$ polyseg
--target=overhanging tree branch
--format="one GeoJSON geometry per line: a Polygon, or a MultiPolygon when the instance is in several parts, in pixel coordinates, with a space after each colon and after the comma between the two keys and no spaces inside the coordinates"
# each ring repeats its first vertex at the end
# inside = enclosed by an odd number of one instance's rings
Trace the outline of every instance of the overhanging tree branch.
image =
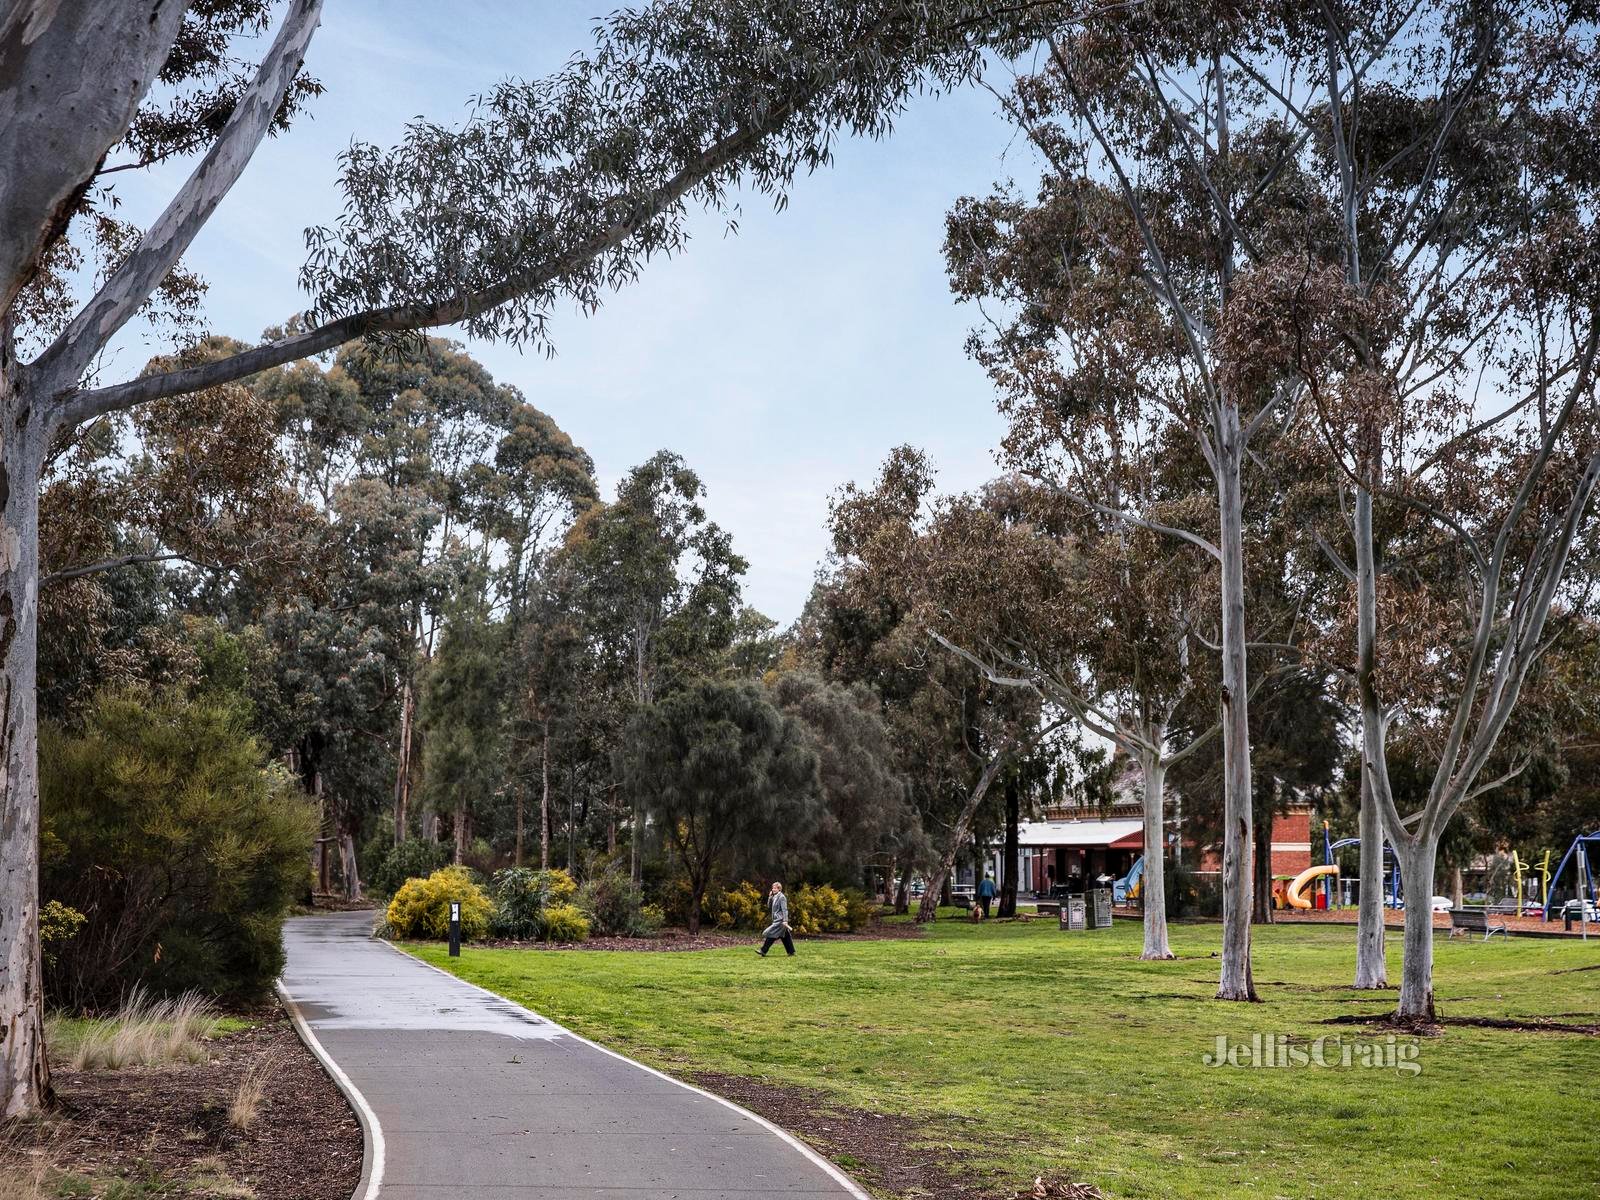
{"type": "Polygon", "coordinates": [[[323,0],[294,0],[255,78],[232,111],[219,136],[133,252],[116,269],[97,294],[62,332],[35,365],[44,379],[76,380],[94,357],[161,284],[239,178],[267,134],[297,74],[320,17],[323,0]]]}

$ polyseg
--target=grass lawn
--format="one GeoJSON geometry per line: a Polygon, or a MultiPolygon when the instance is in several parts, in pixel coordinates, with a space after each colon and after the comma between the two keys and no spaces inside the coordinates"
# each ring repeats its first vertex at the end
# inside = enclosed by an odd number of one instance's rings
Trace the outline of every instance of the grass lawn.
{"type": "MultiPolygon", "coordinates": [[[[836,1104],[930,1120],[930,1142],[959,1144],[998,1195],[1024,1187],[1040,1174],[1091,1182],[1116,1197],[1241,1197],[1569,1198],[1600,1195],[1600,1036],[1454,1026],[1420,1042],[1418,1073],[1359,1067],[1248,1069],[1204,1065],[1220,1034],[1247,1043],[1253,1034],[1286,1034],[1301,1046],[1323,1035],[1382,1046],[1388,1034],[1324,1022],[1339,1014],[1388,1012],[1396,994],[1351,992],[1355,928],[1281,925],[1256,930],[1255,972],[1263,1005],[1215,1003],[1219,925],[1174,927],[1175,962],[1141,963],[1138,923],[1120,921],[1111,931],[1062,934],[1047,922],[970,925],[944,920],[919,939],[800,942],[798,957],[759,959],[747,948],[682,953],[558,952],[467,948],[452,962],[441,945],[412,946],[414,953],[656,1067],[679,1074],[707,1070],[823,1090],[836,1104]]],[[[1436,983],[1442,1015],[1592,1023],[1600,1018],[1600,968],[1599,942],[1496,938],[1493,942],[1437,940],[1436,983]]],[[[1399,938],[1391,935],[1390,974],[1398,982],[1399,938]]]]}

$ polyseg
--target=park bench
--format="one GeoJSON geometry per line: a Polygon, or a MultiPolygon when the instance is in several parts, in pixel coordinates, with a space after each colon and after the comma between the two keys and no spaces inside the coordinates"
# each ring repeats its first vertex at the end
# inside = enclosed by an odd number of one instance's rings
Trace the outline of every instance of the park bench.
{"type": "Polygon", "coordinates": [[[1507,925],[1502,921],[1496,922],[1491,920],[1489,912],[1483,909],[1458,909],[1450,911],[1451,923],[1450,938],[1460,932],[1469,934],[1481,932],[1486,940],[1496,932],[1508,937],[1507,925]]]}

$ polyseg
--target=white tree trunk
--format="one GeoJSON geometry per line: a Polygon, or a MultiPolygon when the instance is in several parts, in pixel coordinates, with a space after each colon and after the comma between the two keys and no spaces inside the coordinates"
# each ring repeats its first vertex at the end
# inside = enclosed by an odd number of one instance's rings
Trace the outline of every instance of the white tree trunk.
{"type": "Polygon", "coordinates": [[[1437,849],[1433,839],[1417,836],[1397,852],[1402,874],[1402,885],[1405,902],[1404,946],[1402,978],[1397,1015],[1400,1019],[1432,1022],[1435,1018],[1434,996],[1432,987],[1433,945],[1432,900],[1437,849]]]}
{"type": "Polygon", "coordinates": [[[109,149],[124,137],[139,102],[169,54],[188,5],[157,0],[115,3],[62,3],[58,0],[9,0],[0,10],[0,163],[0,230],[0,311],[8,310],[40,259],[62,229],[109,149]]]}
{"type": "Polygon", "coordinates": [[[356,851],[353,835],[347,828],[340,832],[338,844],[342,879],[345,899],[352,902],[361,900],[362,895],[362,887],[359,875],[356,851]]]}
{"type": "Polygon", "coordinates": [[[16,369],[9,323],[0,328],[0,519],[0,1116],[10,1118],[36,1111],[49,1095],[49,1074],[43,1034],[42,967],[38,927],[40,813],[37,768],[36,680],[38,557],[37,526],[42,416],[35,413],[35,397],[15,386],[16,369]]]}
{"type": "Polygon", "coordinates": [[[1359,893],[1356,973],[1353,986],[1358,989],[1384,989],[1388,987],[1385,956],[1383,831],[1377,804],[1367,772],[1363,767],[1359,824],[1359,893]]]}
{"type": "Polygon", "coordinates": [[[1220,518],[1222,683],[1221,726],[1224,760],[1223,896],[1223,938],[1218,999],[1239,1001],[1256,1000],[1249,956],[1253,890],[1253,827],[1246,648],[1242,489],[1240,475],[1243,445],[1238,408],[1229,402],[1219,408],[1216,474],[1220,518]]]}
{"type": "Polygon", "coordinates": [[[394,828],[394,844],[397,848],[406,841],[408,835],[410,780],[414,702],[412,682],[408,675],[403,686],[401,700],[401,724],[393,808],[394,828]]]}
{"type": "Polygon", "coordinates": [[[549,765],[550,733],[549,719],[543,721],[541,765],[542,778],[541,811],[541,870],[546,871],[550,870],[550,788],[549,765]]]}
{"type": "Polygon", "coordinates": [[[1139,756],[1143,781],[1144,866],[1141,890],[1143,913],[1144,945],[1141,958],[1148,960],[1173,959],[1168,940],[1164,870],[1164,789],[1165,765],[1159,754],[1146,753],[1139,756]]]}

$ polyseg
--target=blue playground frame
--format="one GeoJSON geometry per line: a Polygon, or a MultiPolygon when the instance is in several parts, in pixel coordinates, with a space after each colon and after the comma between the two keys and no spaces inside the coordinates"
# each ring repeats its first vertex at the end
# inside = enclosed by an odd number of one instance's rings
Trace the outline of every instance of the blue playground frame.
{"type": "Polygon", "coordinates": [[[1579,899],[1598,900],[1593,868],[1590,858],[1590,846],[1600,848],[1600,829],[1576,837],[1549,880],[1542,918],[1548,922],[1553,898],[1562,873],[1575,855],[1580,859],[1579,899]],[[1587,897],[1583,894],[1586,885],[1587,897]]]}
{"type": "MultiPolygon", "coordinates": [[[[1398,909],[1402,907],[1402,886],[1399,860],[1385,839],[1382,848],[1383,855],[1379,862],[1384,862],[1390,872],[1390,892],[1387,907],[1398,909]]],[[[1339,850],[1359,846],[1361,839],[1352,837],[1332,842],[1325,823],[1325,863],[1330,865],[1335,862],[1334,856],[1339,850]]],[[[1325,879],[1329,907],[1332,907],[1332,879],[1325,879]]]]}

